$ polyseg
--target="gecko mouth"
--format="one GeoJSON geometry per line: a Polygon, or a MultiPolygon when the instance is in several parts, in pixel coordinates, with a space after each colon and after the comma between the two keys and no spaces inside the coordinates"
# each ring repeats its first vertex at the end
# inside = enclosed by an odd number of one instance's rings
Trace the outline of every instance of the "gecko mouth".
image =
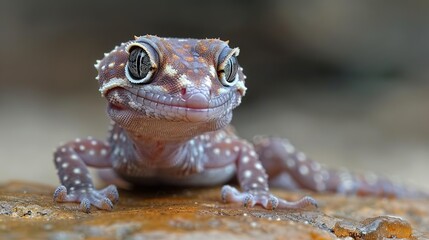
{"type": "Polygon", "coordinates": [[[200,96],[194,97],[193,101],[187,101],[179,97],[175,97],[156,93],[148,91],[144,91],[135,89],[128,89],[117,87],[109,90],[106,94],[109,104],[109,110],[116,112],[125,112],[130,111],[139,113],[139,115],[144,115],[150,118],[160,118],[171,121],[204,122],[219,118],[225,115],[228,109],[233,109],[228,105],[231,105],[233,96],[232,94],[225,94],[216,98],[204,99],[200,96]]]}

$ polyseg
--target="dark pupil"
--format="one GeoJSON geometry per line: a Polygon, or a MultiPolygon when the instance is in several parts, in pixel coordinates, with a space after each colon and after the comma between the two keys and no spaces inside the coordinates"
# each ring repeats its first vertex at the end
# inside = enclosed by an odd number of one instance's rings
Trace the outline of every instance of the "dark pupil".
{"type": "Polygon", "coordinates": [[[226,81],[229,82],[233,82],[235,78],[238,68],[237,61],[235,56],[232,56],[228,61],[224,68],[224,72],[226,81]]]}
{"type": "Polygon", "coordinates": [[[131,75],[136,79],[144,79],[151,69],[151,66],[150,59],[147,53],[141,48],[137,47],[133,49],[132,49],[129,56],[128,69],[131,75]]]}

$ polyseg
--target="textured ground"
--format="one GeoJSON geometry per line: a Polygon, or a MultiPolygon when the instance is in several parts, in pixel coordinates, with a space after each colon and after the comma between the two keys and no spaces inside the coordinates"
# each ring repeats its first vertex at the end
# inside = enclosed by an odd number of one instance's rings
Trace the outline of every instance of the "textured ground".
{"type": "MultiPolygon", "coordinates": [[[[321,205],[319,211],[292,211],[280,210],[270,211],[259,208],[249,209],[231,205],[222,204],[219,200],[219,188],[199,189],[154,189],[143,192],[121,192],[121,201],[112,212],[98,211],[94,210],[89,215],[79,211],[76,204],[58,204],[52,202],[53,186],[40,185],[27,182],[8,182],[0,187],[0,239],[7,239],[203,239],[335,239],[339,238],[344,239],[402,239],[429,239],[429,200],[403,200],[345,197],[336,195],[315,195],[321,205]]],[[[277,190],[275,194],[292,200],[300,197],[301,193],[290,193],[277,190]]]]}

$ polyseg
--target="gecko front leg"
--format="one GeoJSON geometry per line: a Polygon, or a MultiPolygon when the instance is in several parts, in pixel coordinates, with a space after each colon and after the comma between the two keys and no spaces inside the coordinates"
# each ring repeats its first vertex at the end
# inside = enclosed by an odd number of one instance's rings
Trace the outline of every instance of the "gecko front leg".
{"type": "Polygon", "coordinates": [[[62,185],[57,188],[54,193],[54,200],[58,202],[80,202],[82,211],[89,212],[91,205],[103,210],[111,210],[113,206],[118,200],[119,195],[115,186],[111,185],[101,190],[95,189],[90,175],[87,166],[99,168],[106,168],[111,167],[110,159],[110,148],[108,144],[99,140],[95,140],[90,137],[82,140],[79,138],[58,148],[54,154],[54,162],[62,185]]]}
{"type": "Polygon", "coordinates": [[[234,148],[239,148],[240,151],[236,161],[237,171],[237,177],[241,188],[243,192],[238,191],[236,188],[227,185],[222,188],[222,198],[224,202],[238,202],[243,203],[244,206],[248,207],[252,207],[257,204],[261,205],[267,209],[283,208],[294,209],[298,209],[310,207],[317,207],[317,202],[312,198],[307,196],[295,202],[289,202],[273,195],[269,192],[268,181],[268,177],[252,145],[246,142],[236,142],[234,148]]]}

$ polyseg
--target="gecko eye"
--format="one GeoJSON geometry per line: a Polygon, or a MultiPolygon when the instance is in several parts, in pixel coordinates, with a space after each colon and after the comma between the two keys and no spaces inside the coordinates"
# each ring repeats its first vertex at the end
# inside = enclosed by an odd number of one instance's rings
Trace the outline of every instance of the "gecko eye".
{"type": "Polygon", "coordinates": [[[152,65],[152,63],[149,55],[142,47],[138,46],[134,46],[129,49],[129,56],[127,65],[126,70],[126,74],[130,82],[135,83],[148,83],[151,81],[151,77],[155,69],[152,65]]]}
{"type": "Polygon", "coordinates": [[[220,55],[219,59],[223,59],[222,63],[219,66],[218,72],[218,76],[221,82],[224,86],[231,86],[235,85],[239,78],[237,77],[238,67],[238,63],[235,51],[231,52],[230,49],[226,49],[229,51],[224,50],[220,55]]]}

